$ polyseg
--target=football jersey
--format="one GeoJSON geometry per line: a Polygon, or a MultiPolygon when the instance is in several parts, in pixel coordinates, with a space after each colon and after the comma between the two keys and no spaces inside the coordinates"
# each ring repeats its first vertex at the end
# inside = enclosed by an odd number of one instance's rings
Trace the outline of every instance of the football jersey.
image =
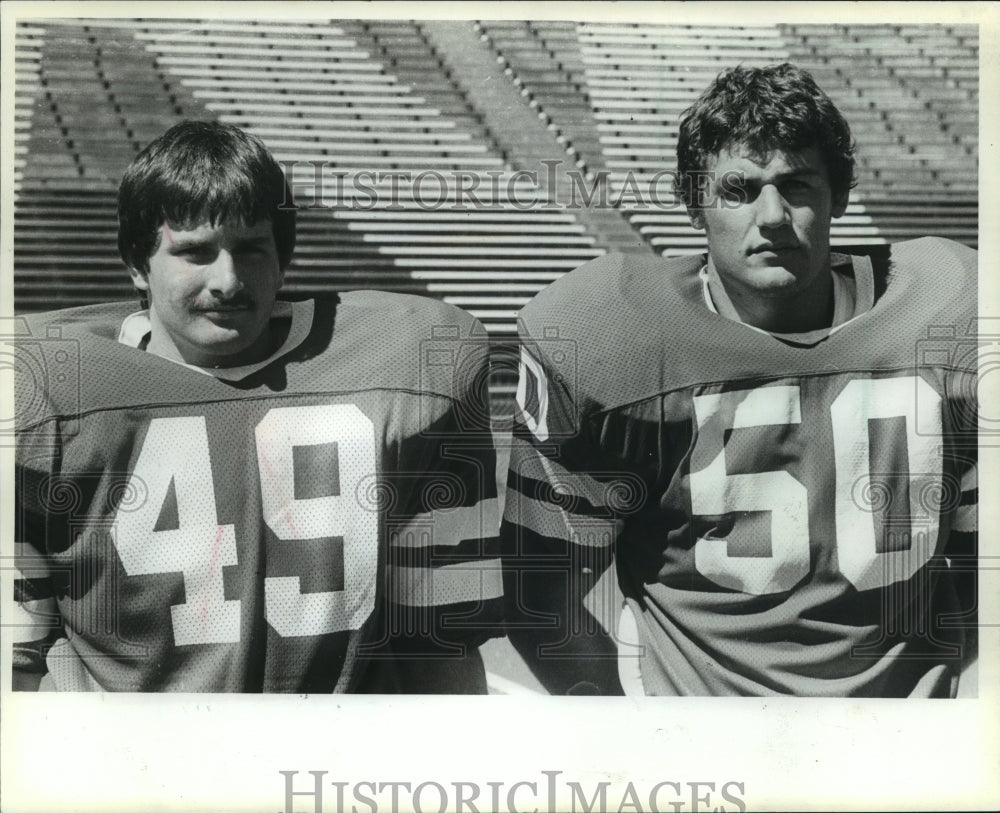
{"type": "MultiPolygon", "coordinates": [[[[622,675],[638,673],[644,693],[678,695],[947,696],[954,693],[961,664],[975,630],[976,372],[976,252],[949,240],[926,238],[893,245],[887,263],[858,258],[839,273],[858,275],[858,290],[873,287],[874,306],[835,328],[799,341],[761,331],[715,313],[701,271],[706,258],[599,257],[539,293],[520,313],[522,362],[518,393],[521,415],[515,427],[502,531],[508,613],[519,624],[550,623],[526,580],[529,573],[571,569],[569,593],[603,551],[612,554],[626,611],[618,648],[622,675]]],[[[565,610],[576,613],[577,595],[565,610]]]]}
{"type": "Polygon", "coordinates": [[[22,617],[14,668],[46,670],[43,687],[64,690],[315,692],[372,690],[365,680],[391,657],[460,655],[497,632],[502,609],[497,537],[498,511],[486,381],[489,350],[480,324],[465,312],[431,299],[361,290],[324,301],[297,303],[291,334],[304,337],[284,354],[237,380],[225,380],[119,342],[119,330],[133,308],[126,304],[97,305],[29,317],[14,344],[17,355],[17,596],[22,617]]]}

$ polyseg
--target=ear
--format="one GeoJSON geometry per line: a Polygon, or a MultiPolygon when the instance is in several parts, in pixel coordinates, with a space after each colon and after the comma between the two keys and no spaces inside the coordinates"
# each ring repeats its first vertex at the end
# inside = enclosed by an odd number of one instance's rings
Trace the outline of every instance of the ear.
{"type": "Polygon", "coordinates": [[[688,217],[691,224],[695,229],[701,230],[705,230],[705,225],[704,210],[695,208],[688,206],[687,211],[688,217]]]}
{"type": "Polygon", "coordinates": [[[848,205],[850,192],[847,189],[840,198],[834,198],[832,202],[831,217],[834,218],[838,218],[844,215],[848,205]]]}
{"type": "Polygon", "coordinates": [[[149,288],[148,278],[147,274],[133,267],[129,267],[128,270],[134,286],[138,291],[148,292],[149,288]]]}

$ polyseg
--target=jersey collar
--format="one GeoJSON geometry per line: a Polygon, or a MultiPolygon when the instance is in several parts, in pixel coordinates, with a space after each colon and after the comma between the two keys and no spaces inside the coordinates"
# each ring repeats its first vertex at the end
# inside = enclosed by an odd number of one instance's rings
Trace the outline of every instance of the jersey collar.
{"type": "MultiPolygon", "coordinates": [[[[276,301],[271,320],[291,319],[291,323],[285,339],[281,346],[265,359],[255,363],[236,367],[224,368],[205,368],[168,359],[188,369],[226,381],[239,381],[260,370],[287,354],[302,344],[312,330],[315,307],[314,300],[292,302],[276,301]]],[[[148,309],[129,314],[123,321],[117,338],[121,344],[144,351],[149,339],[151,329],[148,309]]]]}
{"type": "Polygon", "coordinates": [[[831,253],[831,270],[834,292],[834,311],[833,324],[829,327],[803,333],[779,333],[764,330],[742,322],[711,262],[703,265],[699,273],[702,283],[706,305],[712,312],[743,325],[749,329],[795,344],[812,345],[832,335],[854,319],[870,310],[874,303],[874,276],[871,259],[867,257],[831,253]],[[848,267],[853,268],[853,275],[849,273],[848,267]]]}

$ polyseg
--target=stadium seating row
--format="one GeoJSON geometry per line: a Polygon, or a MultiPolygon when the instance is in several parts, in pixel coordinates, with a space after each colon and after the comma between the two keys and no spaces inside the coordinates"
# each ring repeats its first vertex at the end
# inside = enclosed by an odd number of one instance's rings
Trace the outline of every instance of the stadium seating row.
{"type": "Polygon", "coordinates": [[[551,198],[551,189],[517,171],[547,156],[577,171],[587,184],[603,178],[638,249],[673,255],[700,251],[705,242],[677,205],[638,205],[625,194],[631,184],[647,185],[673,165],[678,115],[725,66],[794,60],[812,71],[851,121],[858,144],[858,183],[848,214],[833,225],[834,244],[885,243],[919,234],[937,234],[977,244],[978,42],[974,27],[796,25],[745,27],[501,21],[468,22],[469,43],[481,44],[523,104],[546,125],[536,144],[515,144],[486,125],[485,97],[470,94],[422,23],[405,21],[53,20],[18,26],[15,45],[15,307],[22,312],[131,295],[114,246],[115,189],[125,165],[143,145],[181,118],[217,118],[258,134],[288,167],[300,205],[300,240],[286,286],[297,293],[322,293],[361,287],[389,288],[441,297],[476,314],[497,337],[511,335],[515,310],[547,283],[610,246],[578,213],[551,198]]]}

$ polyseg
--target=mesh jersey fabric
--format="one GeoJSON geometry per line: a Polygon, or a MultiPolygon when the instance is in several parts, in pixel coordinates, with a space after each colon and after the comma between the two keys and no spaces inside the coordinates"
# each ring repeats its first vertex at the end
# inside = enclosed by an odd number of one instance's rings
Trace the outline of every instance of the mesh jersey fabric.
{"type": "Polygon", "coordinates": [[[369,665],[399,653],[457,654],[497,633],[501,613],[494,456],[485,386],[488,355],[483,329],[469,314],[431,299],[361,290],[316,303],[311,329],[301,345],[238,381],[225,381],[121,344],[115,337],[132,308],[125,304],[97,305],[29,317],[17,348],[17,539],[20,599],[35,611],[36,628],[15,654],[15,668],[47,669],[46,684],[64,690],[295,692],[364,691],[369,665]]]}
{"type": "Polygon", "coordinates": [[[613,551],[619,586],[636,625],[637,645],[621,647],[621,657],[636,658],[645,693],[673,695],[947,696],[954,693],[964,650],[974,633],[976,448],[976,253],[939,237],[893,244],[888,261],[875,267],[875,305],[816,342],[799,345],[721,317],[707,308],[699,272],[705,257],[662,259],[612,255],[592,261],[551,285],[521,311],[519,328],[524,350],[519,389],[522,417],[515,427],[502,531],[508,616],[524,618],[534,613],[525,580],[536,556],[576,563],[595,560],[595,550],[613,551]]]}

